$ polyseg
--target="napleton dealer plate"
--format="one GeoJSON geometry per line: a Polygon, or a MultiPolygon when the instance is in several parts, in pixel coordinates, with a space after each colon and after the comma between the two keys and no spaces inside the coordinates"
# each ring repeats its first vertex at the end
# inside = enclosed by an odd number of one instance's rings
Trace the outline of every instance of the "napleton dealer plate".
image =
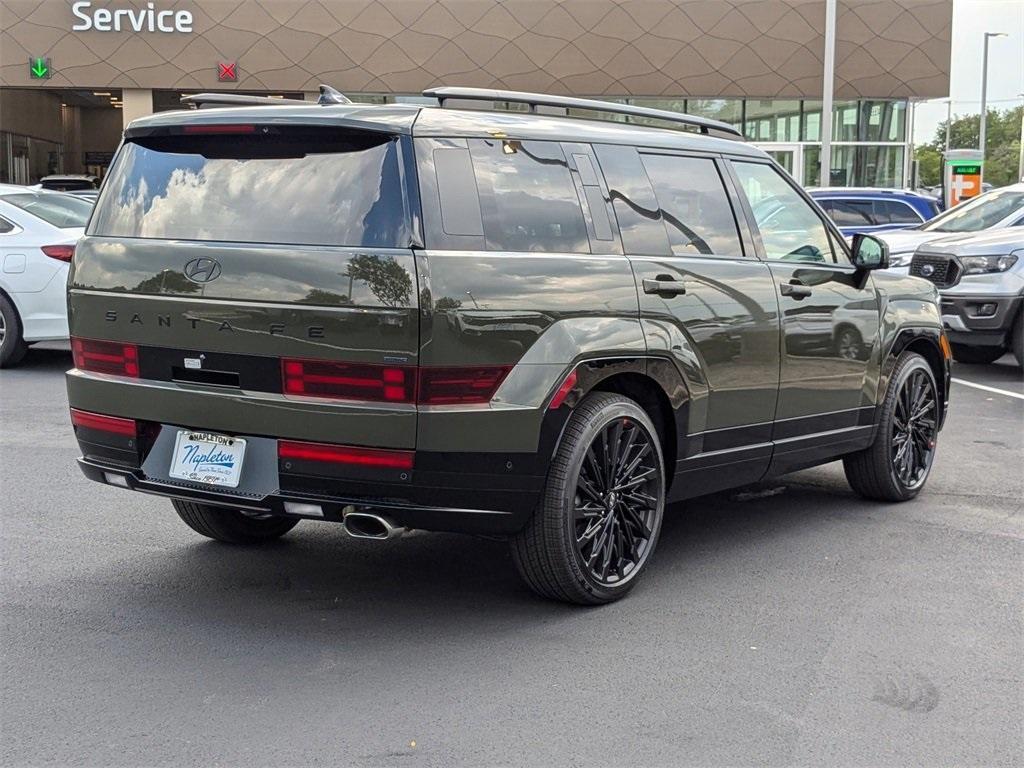
{"type": "Polygon", "coordinates": [[[179,430],[177,435],[169,473],[171,477],[206,484],[236,488],[239,484],[246,440],[217,434],[179,430]]]}

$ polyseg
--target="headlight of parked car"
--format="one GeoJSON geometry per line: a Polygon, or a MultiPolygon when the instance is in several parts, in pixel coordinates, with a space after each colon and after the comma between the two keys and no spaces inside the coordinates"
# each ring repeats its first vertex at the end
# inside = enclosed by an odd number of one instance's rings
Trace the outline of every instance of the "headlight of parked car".
{"type": "Polygon", "coordinates": [[[908,266],[912,260],[914,253],[913,251],[905,251],[907,252],[894,253],[890,253],[889,264],[890,267],[899,267],[908,266]]]}
{"type": "Polygon", "coordinates": [[[962,257],[961,260],[964,270],[964,275],[1007,272],[1017,261],[1017,255],[1003,255],[1001,256],[976,256],[962,257]]]}

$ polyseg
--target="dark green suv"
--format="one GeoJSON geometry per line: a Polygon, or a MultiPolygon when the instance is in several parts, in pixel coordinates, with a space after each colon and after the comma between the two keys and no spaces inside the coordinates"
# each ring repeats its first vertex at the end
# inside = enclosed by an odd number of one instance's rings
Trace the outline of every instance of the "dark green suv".
{"type": "Polygon", "coordinates": [[[842,458],[852,487],[867,498],[898,502],[916,496],[928,477],[949,394],[948,354],[933,284],[888,273],[885,246],[865,235],[848,247],[825,215],[780,168],[727,125],[684,115],[606,103],[500,91],[446,88],[427,92],[439,105],[265,104],[156,114],[130,124],[72,264],[68,295],[75,367],[66,378],[84,474],[99,482],[168,497],[189,527],[217,540],[251,545],[281,536],[303,519],[338,521],[352,536],[386,539],[407,528],[506,536],[525,581],[541,595],[582,604],[612,601],[632,588],[655,550],[665,504],[842,458]],[[451,108],[454,99],[525,104],[528,111],[451,108]],[[598,120],[546,114],[542,111],[597,112],[598,120]]]}

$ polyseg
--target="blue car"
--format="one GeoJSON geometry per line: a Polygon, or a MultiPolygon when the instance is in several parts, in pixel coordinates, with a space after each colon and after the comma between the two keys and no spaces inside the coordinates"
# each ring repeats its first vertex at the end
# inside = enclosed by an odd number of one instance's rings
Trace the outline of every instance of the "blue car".
{"type": "Polygon", "coordinates": [[[932,218],[940,212],[938,201],[931,197],[907,190],[875,188],[836,187],[832,188],[812,188],[807,191],[831,218],[846,237],[859,232],[878,232],[915,227],[932,218]]]}

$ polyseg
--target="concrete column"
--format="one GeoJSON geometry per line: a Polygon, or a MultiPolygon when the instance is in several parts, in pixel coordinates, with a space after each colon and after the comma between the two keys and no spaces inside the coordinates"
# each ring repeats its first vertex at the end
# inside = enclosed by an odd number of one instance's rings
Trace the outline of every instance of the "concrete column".
{"type": "Polygon", "coordinates": [[[133,120],[153,113],[153,95],[151,89],[127,89],[122,89],[122,99],[123,103],[122,114],[123,126],[126,127],[133,120]]]}

